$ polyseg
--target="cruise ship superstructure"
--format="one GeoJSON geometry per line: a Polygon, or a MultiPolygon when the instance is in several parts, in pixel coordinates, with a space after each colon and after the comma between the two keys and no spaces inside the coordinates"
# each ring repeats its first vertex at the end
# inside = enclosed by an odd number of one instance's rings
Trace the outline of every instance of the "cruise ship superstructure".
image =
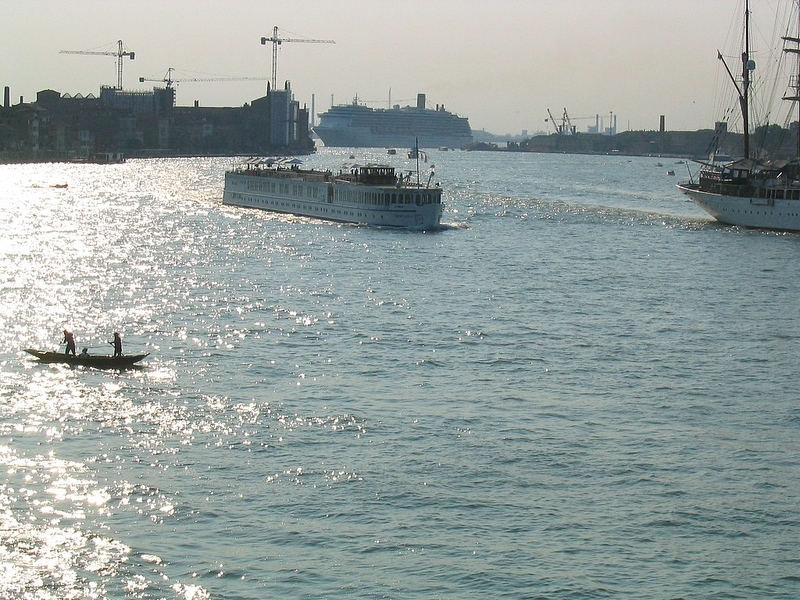
{"type": "Polygon", "coordinates": [[[447,147],[452,148],[462,148],[472,142],[472,133],[468,119],[445,110],[444,105],[431,109],[426,108],[426,94],[418,94],[416,106],[395,107],[387,109],[376,109],[359,104],[356,99],[350,104],[334,106],[320,115],[320,123],[313,129],[325,146],[346,147],[413,147],[418,142],[418,147],[429,148],[447,147]]]}

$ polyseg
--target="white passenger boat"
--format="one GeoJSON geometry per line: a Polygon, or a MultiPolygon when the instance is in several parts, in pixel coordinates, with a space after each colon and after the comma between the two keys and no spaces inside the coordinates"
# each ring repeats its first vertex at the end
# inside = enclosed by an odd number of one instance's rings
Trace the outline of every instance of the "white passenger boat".
{"type": "Polygon", "coordinates": [[[347,165],[337,172],[303,169],[297,164],[265,159],[249,159],[225,174],[223,204],[344,222],[390,227],[430,229],[439,227],[443,209],[442,188],[437,184],[431,185],[432,170],[427,182],[420,182],[418,173],[396,174],[394,167],[383,165],[347,165]]]}

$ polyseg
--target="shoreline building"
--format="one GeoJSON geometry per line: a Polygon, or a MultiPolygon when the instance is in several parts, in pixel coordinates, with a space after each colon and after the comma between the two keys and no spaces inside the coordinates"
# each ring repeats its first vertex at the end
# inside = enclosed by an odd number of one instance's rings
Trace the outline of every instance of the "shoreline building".
{"type": "Polygon", "coordinates": [[[193,106],[175,106],[175,90],[170,86],[144,91],[122,90],[110,87],[101,88],[100,97],[62,94],[53,90],[39,91],[35,102],[11,105],[9,87],[5,88],[4,103],[0,110],[0,162],[68,160],[86,160],[98,154],[123,154],[127,157],[229,155],[244,154],[308,154],[316,151],[309,129],[309,111],[293,98],[288,80],[282,90],[267,89],[267,95],[238,107],[201,107],[196,101],[193,106]]]}

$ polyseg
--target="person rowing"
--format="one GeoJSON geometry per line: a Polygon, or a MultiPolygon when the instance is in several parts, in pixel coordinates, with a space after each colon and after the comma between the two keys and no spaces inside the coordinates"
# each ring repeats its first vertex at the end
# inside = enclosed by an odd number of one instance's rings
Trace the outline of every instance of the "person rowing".
{"type": "Polygon", "coordinates": [[[114,352],[113,356],[116,357],[122,356],[122,342],[120,334],[116,331],[114,334],[114,339],[110,343],[114,348],[114,352]]]}
{"type": "Polygon", "coordinates": [[[66,355],[72,354],[74,357],[76,354],[76,350],[75,341],[73,333],[65,329],[63,332],[64,336],[62,343],[65,343],[66,345],[64,353],[66,355]]]}

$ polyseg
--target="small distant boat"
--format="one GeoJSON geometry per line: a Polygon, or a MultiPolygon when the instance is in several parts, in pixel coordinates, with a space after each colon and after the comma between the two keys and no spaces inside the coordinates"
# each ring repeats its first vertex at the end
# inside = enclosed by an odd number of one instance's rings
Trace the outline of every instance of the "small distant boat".
{"type": "Polygon", "coordinates": [[[88,162],[96,164],[119,164],[125,162],[124,154],[120,152],[100,152],[91,154],[88,158],[88,162]]]}
{"type": "Polygon", "coordinates": [[[409,159],[420,159],[424,162],[428,162],[428,157],[427,153],[419,149],[419,147],[415,147],[408,150],[407,155],[409,159]]]}
{"type": "Polygon", "coordinates": [[[84,156],[73,157],[70,162],[76,163],[93,164],[121,164],[126,162],[124,154],[120,152],[99,152],[84,156]]]}
{"type": "Polygon", "coordinates": [[[40,362],[47,363],[61,363],[98,368],[106,368],[117,369],[131,367],[146,357],[149,353],[142,354],[115,356],[103,355],[90,355],[86,356],[78,355],[68,355],[61,352],[45,351],[33,349],[24,349],[24,351],[38,358],[40,362]]]}
{"type": "Polygon", "coordinates": [[[721,163],[726,164],[732,162],[734,159],[728,152],[724,150],[719,149],[715,151],[710,153],[709,158],[709,162],[714,163],[721,163]]]}

